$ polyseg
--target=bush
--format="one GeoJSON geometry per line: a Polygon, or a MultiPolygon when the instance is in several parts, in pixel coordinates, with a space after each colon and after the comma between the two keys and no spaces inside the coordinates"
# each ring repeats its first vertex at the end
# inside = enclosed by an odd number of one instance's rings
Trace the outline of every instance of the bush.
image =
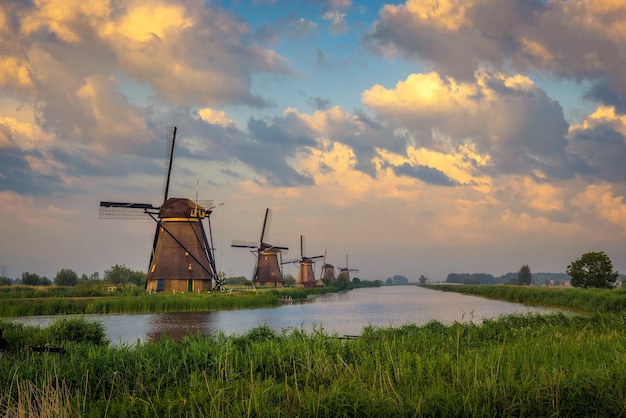
{"type": "Polygon", "coordinates": [[[104,326],[98,322],[91,322],[87,321],[83,318],[73,318],[71,319],[62,319],[52,324],[48,329],[53,343],[58,344],[65,342],[82,342],[105,346],[109,344],[109,341],[106,337],[104,326]]]}

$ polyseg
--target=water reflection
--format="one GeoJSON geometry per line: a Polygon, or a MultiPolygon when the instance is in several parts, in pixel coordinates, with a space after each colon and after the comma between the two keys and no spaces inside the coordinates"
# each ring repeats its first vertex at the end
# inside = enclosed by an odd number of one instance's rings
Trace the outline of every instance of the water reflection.
{"type": "MultiPolygon", "coordinates": [[[[307,331],[323,330],[329,334],[346,335],[359,335],[366,326],[384,327],[411,324],[422,325],[434,319],[443,323],[462,322],[480,323],[484,318],[495,318],[503,314],[535,312],[545,313],[559,310],[551,308],[525,306],[521,304],[491,300],[479,297],[438,291],[411,286],[394,286],[390,287],[357,289],[348,292],[325,295],[314,298],[305,303],[296,303],[269,308],[189,313],[100,315],[85,315],[86,319],[101,322],[106,330],[107,336],[113,344],[128,344],[158,340],[165,335],[178,341],[188,335],[200,334],[206,336],[216,332],[223,332],[229,335],[244,333],[255,327],[265,325],[278,332],[295,328],[307,331]]],[[[60,316],[17,318],[12,321],[33,325],[46,326],[60,316]]]]}
{"type": "Polygon", "coordinates": [[[206,336],[210,335],[211,329],[210,330],[211,317],[215,312],[204,312],[200,313],[168,313],[156,315],[151,315],[149,321],[149,330],[146,335],[150,341],[157,341],[165,336],[179,342],[186,336],[193,335],[201,335],[206,336]]]}

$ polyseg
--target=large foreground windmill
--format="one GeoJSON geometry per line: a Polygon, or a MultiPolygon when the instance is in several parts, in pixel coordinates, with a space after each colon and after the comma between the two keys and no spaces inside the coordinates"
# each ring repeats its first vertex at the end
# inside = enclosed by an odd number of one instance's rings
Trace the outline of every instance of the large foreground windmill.
{"type": "Polygon", "coordinates": [[[210,215],[214,207],[211,201],[194,201],[184,198],[168,198],[169,186],[177,128],[167,127],[166,175],[164,181],[164,194],[163,203],[158,207],[151,204],[122,202],[100,202],[99,219],[153,219],[156,223],[156,228],[145,287],[148,292],[193,292],[208,291],[220,286],[215,266],[210,220],[210,215]],[[209,230],[208,238],[201,220],[207,219],[209,230]]]}
{"type": "Polygon", "coordinates": [[[313,268],[314,259],[325,257],[323,255],[308,257],[304,256],[305,249],[304,248],[304,236],[300,234],[300,258],[295,259],[283,262],[282,264],[293,263],[297,263],[298,267],[298,272],[296,280],[296,286],[308,288],[317,286],[313,268]]]}
{"type": "Polygon", "coordinates": [[[261,236],[258,244],[253,242],[233,241],[231,246],[238,248],[249,248],[256,257],[255,269],[252,277],[252,281],[255,286],[263,286],[284,287],[284,281],[278,259],[279,254],[283,251],[289,250],[285,247],[276,246],[263,242],[269,230],[269,225],[271,217],[271,212],[268,207],[266,210],[261,232],[261,236]]]}
{"type": "Polygon", "coordinates": [[[360,270],[356,269],[349,268],[348,257],[347,253],[346,255],[346,267],[344,268],[340,268],[339,271],[339,275],[345,275],[348,281],[350,281],[350,272],[357,272],[360,270]]]}

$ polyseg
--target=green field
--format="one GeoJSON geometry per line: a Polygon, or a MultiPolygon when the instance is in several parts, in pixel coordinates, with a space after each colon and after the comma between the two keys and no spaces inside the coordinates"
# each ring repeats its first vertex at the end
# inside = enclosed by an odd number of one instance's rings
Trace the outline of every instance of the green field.
{"type": "MultiPolygon", "coordinates": [[[[14,349],[0,359],[0,416],[151,416],[228,416],[285,417],[308,416],[331,417],[402,417],[406,416],[447,417],[626,416],[626,341],[624,311],[612,300],[625,296],[613,290],[582,291],[583,298],[591,301],[575,308],[587,315],[512,315],[484,321],[479,325],[455,323],[447,326],[435,321],[421,326],[407,325],[397,328],[366,328],[359,339],[343,339],[320,330],[308,333],[296,329],[278,334],[263,326],[239,336],[188,337],[180,343],[165,339],[158,342],[117,347],[108,346],[94,324],[78,320],[41,330],[8,323],[2,325],[14,349]],[[66,353],[28,353],[24,347],[48,342],[66,348],[66,353]],[[613,306],[615,310],[606,312],[606,306],[613,306]]],[[[509,299],[516,291],[526,300],[528,288],[508,285],[509,299]]],[[[566,296],[560,289],[541,289],[543,291],[566,296]]]]}

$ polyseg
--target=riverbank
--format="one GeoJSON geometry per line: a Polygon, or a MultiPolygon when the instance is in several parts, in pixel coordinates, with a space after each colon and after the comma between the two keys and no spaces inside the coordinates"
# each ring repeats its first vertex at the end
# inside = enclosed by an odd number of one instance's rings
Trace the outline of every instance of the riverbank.
{"type": "MultiPolygon", "coordinates": [[[[320,331],[308,334],[297,330],[279,333],[262,326],[241,335],[185,338],[180,344],[168,339],[154,343],[115,347],[86,342],[58,342],[65,350],[64,354],[38,353],[16,350],[0,359],[0,416],[104,417],[109,416],[374,416],[381,417],[404,416],[588,416],[620,416],[624,414],[626,391],[626,365],[623,361],[624,322],[615,315],[573,316],[551,315],[513,315],[485,321],[480,325],[455,323],[447,326],[435,321],[422,326],[406,325],[396,328],[366,328],[361,337],[347,340],[320,331]]],[[[17,329],[10,329],[7,336],[14,338],[17,329]]]]}
{"type": "Polygon", "coordinates": [[[522,303],[528,305],[564,308],[570,310],[585,313],[617,313],[626,312],[626,289],[607,289],[560,287],[546,287],[503,285],[459,285],[437,284],[435,285],[423,285],[422,287],[438,291],[453,292],[511,302],[522,303]]]}
{"type": "Polygon", "coordinates": [[[286,300],[304,300],[310,295],[322,294],[339,291],[333,287],[307,289],[295,288],[256,288],[258,289],[216,291],[208,293],[146,293],[145,291],[111,292],[96,296],[87,296],[79,289],[66,288],[61,291],[46,289],[39,291],[25,287],[25,289],[14,289],[13,294],[19,296],[11,298],[5,295],[2,299],[6,300],[11,299],[11,303],[0,303],[0,317],[9,318],[44,315],[87,314],[96,314],[198,312],[218,310],[246,309],[277,306],[286,300]]]}

